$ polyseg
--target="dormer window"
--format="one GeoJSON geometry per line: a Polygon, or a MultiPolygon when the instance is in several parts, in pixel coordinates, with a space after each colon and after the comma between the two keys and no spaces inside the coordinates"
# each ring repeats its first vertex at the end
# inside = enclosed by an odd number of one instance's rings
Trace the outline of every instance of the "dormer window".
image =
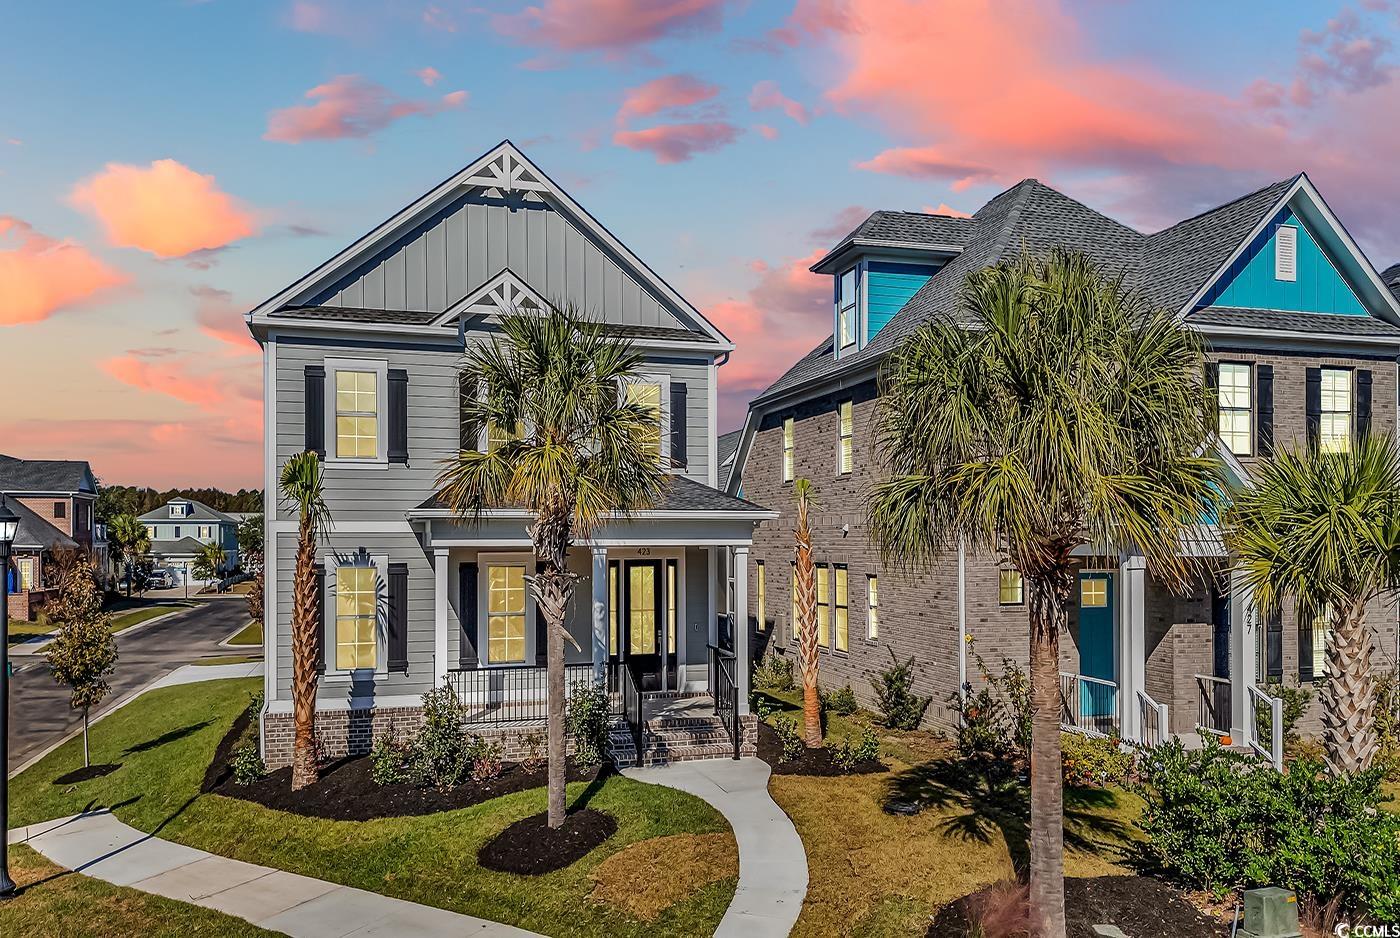
{"type": "Polygon", "coordinates": [[[180,518],[187,517],[191,512],[192,506],[186,503],[172,503],[169,507],[169,517],[174,518],[180,518]]]}
{"type": "Polygon", "coordinates": [[[854,267],[843,272],[838,279],[836,295],[837,317],[837,331],[839,348],[843,349],[855,344],[857,340],[858,318],[859,268],[854,267]]]}

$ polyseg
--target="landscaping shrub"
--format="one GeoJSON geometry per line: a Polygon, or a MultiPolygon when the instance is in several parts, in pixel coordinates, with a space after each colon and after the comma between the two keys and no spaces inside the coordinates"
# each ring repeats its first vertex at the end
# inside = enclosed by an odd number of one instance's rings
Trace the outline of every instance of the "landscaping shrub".
{"type": "Polygon", "coordinates": [[[847,684],[834,692],[822,694],[822,705],[829,712],[844,716],[854,713],[858,708],[858,703],[851,685],[847,684]]]}
{"type": "Polygon", "coordinates": [[[927,708],[931,702],[932,697],[921,697],[913,692],[913,657],[902,663],[896,657],[892,649],[888,649],[892,662],[891,666],[874,675],[873,687],[884,724],[891,728],[903,730],[917,729],[927,708]]]}
{"type": "Polygon", "coordinates": [[[880,752],[879,736],[869,727],[863,727],[857,742],[853,743],[849,737],[845,737],[839,745],[832,750],[833,761],[845,771],[849,772],[861,764],[873,761],[879,758],[880,752]]]}
{"type": "Polygon", "coordinates": [[[755,689],[782,692],[794,690],[795,686],[793,660],[770,649],[763,656],[753,673],[752,684],[755,689]]]}
{"type": "Polygon", "coordinates": [[[499,741],[487,741],[479,737],[474,737],[469,746],[469,755],[471,762],[471,777],[474,782],[480,783],[499,777],[503,768],[503,747],[499,741]]]}
{"type": "Polygon", "coordinates": [[[571,687],[566,709],[566,729],[574,744],[574,758],[577,764],[588,767],[599,765],[607,758],[609,751],[609,736],[610,704],[607,692],[602,683],[589,680],[576,682],[571,687]]]}
{"type": "Polygon", "coordinates": [[[380,736],[374,740],[370,753],[371,765],[371,778],[378,785],[400,784],[410,781],[411,775],[409,767],[414,750],[411,745],[392,736],[380,736]]]}
{"type": "Polygon", "coordinates": [[[1064,784],[1077,787],[1102,787],[1112,785],[1125,785],[1133,779],[1135,772],[1135,760],[1132,753],[1123,749],[1120,740],[1115,738],[1091,736],[1081,733],[1061,733],[1062,761],[1064,784]]]}
{"type": "Polygon", "coordinates": [[[1400,665],[1396,668],[1377,675],[1375,679],[1376,711],[1376,730],[1379,746],[1374,763],[1389,781],[1400,781],[1400,665]]]}
{"type": "Polygon", "coordinates": [[[1339,780],[1328,775],[1319,761],[1296,761],[1285,774],[1250,756],[1224,749],[1209,738],[1204,750],[1189,752],[1175,739],[1150,751],[1142,760],[1142,794],[1148,803],[1139,824],[1149,837],[1145,850],[1154,861],[1189,885],[1223,895],[1232,890],[1271,885],[1294,889],[1305,912],[1318,916],[1325,908],[1390,922],[1400,918],[1400,816],[1381,809],[1380,771],[1374,770],[1339,780]]]}
{"type": "Polygon", "coordinates": [[[267,773],[266,766],[260,754],[257,739],[243,739],[233,750],[230,759],[233,780],[236,785],[243,786],[250,785],[264,778],[267,773]]]}
{"type": "MultiPolygon", "coordinates": [[[[1283,739],[1285,747],[1291,750],[1299,743],[1299,737],[1296,731],[1296,725],[1306,711],[1313,695],[1311,691],[1296,685],[1286,685],[1281,682],[1270,682],[1262,688],[1269,696],[1281,699],[1282,705],[1283,739]]],[[[1271,740],[1272,726],[1271,709],[1261,702],[1257,706],[1257,723],[1260,740],[1271,740]]]]}
{"type": "Polygon", "coordinates": [[[797,758],[806,747],[799,731],[797,721],[794,717],[787,715],[779,715],[774,718],[773,726],[780,739],[784,761],[790,761],[797,758]]]}
{"type": "Polygon", "coordinates": [[[456,786],[465,778],[471,766],[469,740],[464,730],[465,708],[451,686],[445,684],[426,693],[423,698],[423,721],[413,740],[410,771],[411,779],[417,784],[445,790],[456,786]]]}
{"type": "Polygon", "coordinates": [[[535,730],[526,734],[522,739],[522,743],[525,748],[526,754],[520,763],[523,770],[527,773],[532,774],[540,768],[544,761],[542,753],[545,742],[544,734],[535,730]]]}
{"type": "Polygon", "coordinates": [[[969,640],[969,649],[983,680],[983,686],[975,692],[950,695],[950,703],[960,716],[957,745],[964,758],[984,760],[990,759],[1025,758],[1029,754],[1032,713],[1028,675],[1023,668],[1009,658],[1002,657],[1002,673],[994,676],[969,640]]]}

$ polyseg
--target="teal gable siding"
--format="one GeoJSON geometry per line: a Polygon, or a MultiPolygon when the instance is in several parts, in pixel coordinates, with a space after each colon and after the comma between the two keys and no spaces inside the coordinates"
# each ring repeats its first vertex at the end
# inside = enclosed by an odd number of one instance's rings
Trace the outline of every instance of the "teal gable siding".
{"type": "Polygon", "coordinates": [[[870,261],[867,265],[865,282],[866,292],[867,341],[880,331],[937,270],[938,266],[877,261],[870,261]]]}
{"type": "Polygon", "coordinates": [[[1330,261],[1305,224],[1286,207],[1269,224],[1204,297],[1200,307],[1211,306],[1354,315],[1368,315],[1366,308],[1330,261]],[[1275,231],[1284,224],[1298,228],[1296,281],[1282,281],[1275,278],[1275,231]]]}

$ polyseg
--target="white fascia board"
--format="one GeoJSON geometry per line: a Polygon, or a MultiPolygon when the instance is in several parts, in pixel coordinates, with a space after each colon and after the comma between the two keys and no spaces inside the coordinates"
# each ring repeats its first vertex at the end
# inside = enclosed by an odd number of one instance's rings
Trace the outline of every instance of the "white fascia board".
{"type": "MultiPolygon", "coordinates": [[[[602,516],[604,521],[664,520],[751,520],[755,522],[780,518],[779,512],[765,509],[740,511],[724,510],[648,510],[634,512],[630,514],[607,513],[602,516]]],[[[447,519],[468,523],[478,520],[491,520],[532,519],[534,514],[524,509],[489,509],[475,516],[463,517],[448,509],[412,509],[404,513],[409,522],[436,519],[447,519]]]]}
{"type": "MultiPolygon", "coordinates": [[[[357,335],[373,338],[388,336],[408,336],[431,339],[448,347],[460,347],[458,334],[434,326],[281,318],[274,318],[253,323],[254,330],[260,329],[269,334],[275,328],[279,337],[294,339],[297,332],[332,333],[349,337],[357,335]]],[[[665,339],[626,337],[634,347],[681,353],[721,353],[733,349],[713,342],[673,342],[665,339]]],[[[480,333],[468,333],[468,335],[485,335],[480,333]]]]}
{"type": "Polygon", "coordinates": [[[1393,349],[1400,348],[1400,336],[1362,336],[1345,334],[1306,332],[1291,330],[1251,328],[1211,324],[1196,324],[1187,319],[1187,325],[1202,334],[1263,340],[1284,339],[1301,344],[1311,343],[1315,345],[1350,346],[1358,345],[1387,347],[1393,349]]]}

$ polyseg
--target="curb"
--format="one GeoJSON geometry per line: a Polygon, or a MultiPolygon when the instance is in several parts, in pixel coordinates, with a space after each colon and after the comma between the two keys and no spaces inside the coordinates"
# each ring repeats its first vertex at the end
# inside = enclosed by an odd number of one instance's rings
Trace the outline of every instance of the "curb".
{"type": "Polygon", "coordinates": [[[226,638],[218,643],[219,647],[236,650],[245,649],[262,649],[265,643],[261,642],[256,644],[232,644],[232,639],[247,629],[251,625],[255,623],[250,618],[249,622],[231,632],[226,638]]]}
{"type": "MultiPolygon", "coordinates": [[[[113,633],[114,637],[120,637],[135,634],[148,627],[182,614],[194,611],[199,606],[179,607],[113,633]]],[[[54,632],[50,634],[15,644],[9,651],[10,656],[28,657],[42,654],[47,645],[52,641],[54,632]]]]}

